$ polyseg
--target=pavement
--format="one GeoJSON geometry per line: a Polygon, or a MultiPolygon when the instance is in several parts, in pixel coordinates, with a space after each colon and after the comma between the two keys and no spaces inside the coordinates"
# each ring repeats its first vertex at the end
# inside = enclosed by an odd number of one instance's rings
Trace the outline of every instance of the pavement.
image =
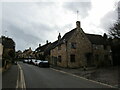
{"type": "Polygon", "coordinates": [[[21,63],[18,64],[21,66],[21,67],[24,73],[25,82],[26,88],[111,88],[110,86],[98,83],[94,81],[89,80],[81,77],[79,77],[76,75],[65,72],[57,69],[51,68],[41,68],[33,65],[27,64],[21,62],[21,63]]]}
{"type": "Polygon", "coordinates": [[[17,79],[18,75],[18,66],[16,65],[12,65],[8,70],[3,72],[2,75],[2,87],[3,89],[8,88],[16,88],[17,79]]]}
{"type": "Polygon", "coordinates": [[[86,71],[83,70],[83,68],[73,69],[67,68],[57,67],[53,66],[52,68],[53,68],[64,71],[70,73],[83,77],[88,79],[103,83],[116,87],[119,87],[120,85],[118,78],[119,80],[119,76],[117,75],[119,75],[118,68],[119,70],[118,66],[105,68],[101,68],[97,69],[94,67],[88,67],[86,71]]]}

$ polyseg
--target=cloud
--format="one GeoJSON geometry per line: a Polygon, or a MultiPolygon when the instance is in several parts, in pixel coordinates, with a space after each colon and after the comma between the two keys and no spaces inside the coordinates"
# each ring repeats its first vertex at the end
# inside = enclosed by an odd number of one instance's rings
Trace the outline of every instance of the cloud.
{"type": "Polygon", "coordinates": [[[30,35],[28,31],[28,33],[23,32],[25,31],[20,28],[15,24],[4,21],[2,24],[3,25],[3,29],[6,29],[7,31],[6,35],[9,37],[13,38],[14,42],[15,40],[16,46],[17,51],[19,48],[22,49],[23,49],[33,46],[34,45],[35,46],[39,45],[37,44],[44,41],[36,36],[32,35],[30,35]]]}
{"type": "Polygon", "coordinates": [[[34,4],[28,3],[17,3],[11,2],[13,3],[3,3],[3,10],[2,8],[3,12],[2,15],[3,15],[2,20],[2,27],[3,33],[4,35],[6,30],[7,31],[6,35],[13,38],[15,40],[16,44],[16,49],[19,50],[17,49],[22,49],[22,50],[26,48],[31,46],[34,50],[38,45],[39,43],[43,44],[48,37],[47,37],[46,33],[50,32],[51,31],[55,29],[53,29],[44,23],[37,22],[37,18],[35,21],[35,15],[32,10],[32,13],[30,9],[34,9],[36,8],[30,8],[30,6],[34,7],[34,4]]]}
{"type": "MultiPolygon", "coordinates": [[[[66,2],[58,0],[56,1],[58,2],[48,2],[47,0],[44,2],[3,2],[2,5],[2,26],[3,34],[5,34],[5,30],[7,30],[7,36],[12,37],[15,41],[17,50],[19,49],[23,50],[31,46],[34,50],[38,45],[40,42],[42,45],[46,43],[46,39],[47,40],[51,42],[57,40],[58,33],[60,32],[62,36],[67,32],[71,30],[76,27],[75,22],[76,24],[76,11],[79,10],[79,16],[81,23],[81,27],[83,27],[83,30],[91,33],[95,33],[97,34],[102,32],[103,34],[104,30],[102,28],[106,27],[106,26],[109,22],[109,18],[113,17],[111,16],[112,12],[107,15],[109,9],[109,11],[110,11],[112,7],[110,6],[113,4],[106,4],[102,2],[100,3],[97,1],[95,2],[91,0],[90,2],[90,0],[86,2],[80,2],[80,0],[76,1],[68,2],[71,0],[67,0],[66,2]],[[105,7],[105,11],[103,10],[101,10],[101,8],[104,9],[105,7]],[[104,18],[106,18],[106,21],[104,21],[104,18]],[[98,2],[97,4],[95,3],[98,2]],[[100,6],[102,5],[103,7],[100,6]],[[99,23],[101,22],[102,24],[99,23]]],[[[112,2],[113,1],[109,2],[112,3],[112,2]]]]}
{"type": "Polygon", "coordinates": [[[107,14],[103,15],[105,16],[100,19],[100,23],[99,28],[101,28],[105,30],[107,33],[109,29],[112,25],[113,27],[113,24],[118,20],[118,16],[117,7],[116,9],[109,11],[107,14]]]}
{"type": "Polygon", "coordinates": [[[67,2],[65,3],[64,3],[63,7],[71,11],[76,14],[77,10],[79,11],[79,14],[81,18],[83,18],[87,17],[91,8],[91,2],[67,2]]]}
{"type": "Polygon", "coordinates": [[[15,3],[17,2],[6,2],[2,3],[2,15],[3,15],[2,19],[3,29],[2,27],[3,33],[4,35],[6,30],[8,32],[6,33],[8,36],[12,36],[15,41],[16,41],[16,45],[17,49],[22,49],[22,50],[28,47],[28,42],[30,47],[30,44],[32,48],[36,48],[36,45],[37,47],[39,43],[43,44],[48,40],[51,42],[55,41],[57,39],[58,33],[59,32],[63,34],[68,31],[69,31],[68,28],[71,29],[69,28],[73,25],[69,22],[71,22],[71,15],[69,14],[66,15],[64,12],[63,13],[59,13],[63,11],[62,8],[58,3],[54,2],[33,2],[31,3],[27,2],[22,3],[24,2],[15,3]]]}
{"type": "Polygon", "coordinates": [[[0,35],[2,35],[2,3],[0,1],[0,35]]]}

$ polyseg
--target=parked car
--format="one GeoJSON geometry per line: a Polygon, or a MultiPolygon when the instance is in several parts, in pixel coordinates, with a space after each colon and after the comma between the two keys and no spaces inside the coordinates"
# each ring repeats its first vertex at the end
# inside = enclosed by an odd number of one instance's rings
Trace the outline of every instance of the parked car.
{"type": "Polygon", "coordinates": [[[31,65],[32,63],[34,65],[36,60],[34,59],[32,59],[31,61],[31,65]]]}
{"type": "Polygon", "coordinates": [[[43,62],[40,62],[38,66],[41,67],[49,67],[49,62],[44,60],[41,61],[43,62]]]}
{"type": "Polygon", "coordinates": [[[39,63],[43,62],[41,60],[37,60],[36,65],[39,66],[39,63]]]}
{"type": "Polygon", "coordinates": [[[28,62],[26,63],[31,64],[31,61],[33,60],[29,59],[28,58],[28,62]]]}
{"type": "Polygon", "coordinates": [[[27,63],[29,61],[27,60],[23,60],[23,63],[27,63]]]}

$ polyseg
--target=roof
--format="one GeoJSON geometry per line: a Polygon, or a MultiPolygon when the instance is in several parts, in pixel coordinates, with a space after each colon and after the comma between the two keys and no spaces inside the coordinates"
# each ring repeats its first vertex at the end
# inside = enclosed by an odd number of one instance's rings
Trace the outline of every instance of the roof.
{"type": "MultiPolygon", "coordinates": [[[[64,43],[65,42],[67,42],[71,37],[76,30],[76,29],[77,28],[73,29],[65,34],[61,39],[60,41],[56,40],[55,42],[49,44],[51,45],[47,46],[46,44],[43,46],[36,49],[37,50],[39,50],[40,48],[40,50],[45,52],[46,54],[50,52],[50,50],[55,48],[57,46],[64,43]]],[[[92,44],[101,45],[107,44],[107,40],[100,35],[92,34],[85,33],[85,34],[92,44]]],[[[82,29],[82,28],[81,27],[81,29],[82,29]]]]}
{"type": "Polygon", "coordinates": [[[2,36],[0,40],[1,43],[2,41],[2,45],[6,48],[15,48],[15,41],[14,43],[13,39],[3,36],[2,36]]]}
{"type": "Polygon", "coordinates": [[[52,43],[48,43],[40,47],[39,47],[34,51],[40,51],[41,52],[45,51],[45,49],[52,43]]]}
{"type": "Polygon", "coordinates": [[[61,44],[69,40],[71,36],[72,36],[76,29],[76,28],[66,33],[56,45],[56,46],[61,44]]]}
{"type": "MultiPolygon", "coordinates": [[[[85,34],[92,44],[101,45],[103,45],[108,44],[108,40],[103,37],[100,35],[95,34],[91,34],[85,33],[85,34]]],[[[54,47],[55,47],[69,40],[71,36],[72,36],[76,29],[76,28],[66,33],[61,39],[54,47]]]]}
{"type": "Polygon", "coordinates": [[[52,42],[50,46],[49,44],[49,47],[45,50],[49,50],[54,48],[54,46],[55,48],[58,42],[58,40],[57,40],[55,41],[53,43],[52,42]]]}
{"type": "Polygon", "coordinates": [[[109,42],[107,40],[100,35],[93,34],[89,34],[85,33],[87,37],[90,41],[92,44],[101,45],[107,44],[109,42]]]}

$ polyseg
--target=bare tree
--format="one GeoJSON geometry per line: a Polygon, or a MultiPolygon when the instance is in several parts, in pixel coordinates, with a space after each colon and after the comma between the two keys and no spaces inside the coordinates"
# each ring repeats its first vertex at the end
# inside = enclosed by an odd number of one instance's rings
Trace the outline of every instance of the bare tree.
{"type": "Polygon", "coordinates": [[[117,22],[113,25],[114,26],[109,29],[109,34],[115,38],[120,38],[120,21],[117,22]]]}

